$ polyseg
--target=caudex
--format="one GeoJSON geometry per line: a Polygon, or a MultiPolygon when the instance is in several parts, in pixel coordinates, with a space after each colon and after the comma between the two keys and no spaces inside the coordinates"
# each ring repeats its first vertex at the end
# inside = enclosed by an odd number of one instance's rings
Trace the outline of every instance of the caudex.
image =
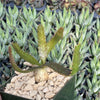
{"type": "Polygon", "coordinates": [[[52,37],[50,41],[46,42],[46,37],[44,33],[44,27],[41,25],[39,25],[37,29],[38,39],[38,49],[40,60],[41,61],[39,61],[29,54],[25,52],[22,50],[21,49],[17,43],[12,43],[12,45],[15,50],[19,55],[21,58],[33,65],[37,65],[37,67],[33,67],[29,69],[25,70],[22,69],[18,67],[16,63],[15,62],[14,58],[12,54],[12,49],[10,45],[9,48],[9,56],[12,67],[17,71],[22,73],[26,73],[34,71],[35,75],[35,78],[36,82],[45,81],[43,80],[48,80],[48,74],[46,70],[46,67],[50,67],[51,68],[55,71],[63,75],[67,76],[74,75],[78,70],[78,69],[80,62],[80,51],[79,53],[80,48],[80,44],[76,46],[75,47],[74,53],[73,56],[73,61],[72,66],[74,67],[70,68],[72,69],[66,68],[62,65],[54,62],[46,62],[46,59],[51,50],[52,50],[59,41],[63,38],[63,34],[64,28],[62,28],[62,27],[58,29],[54,36],[52,37]]]}

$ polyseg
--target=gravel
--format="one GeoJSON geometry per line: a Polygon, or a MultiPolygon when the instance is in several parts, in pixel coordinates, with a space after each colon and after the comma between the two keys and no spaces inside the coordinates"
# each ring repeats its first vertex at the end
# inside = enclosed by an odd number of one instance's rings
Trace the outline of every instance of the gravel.
{"type": "Polygon", "coordinates": [[[45,69],[47,70],[49,76],[48,81],[44,81],[40,82],[39,83],[35,82],[34,72],[28,73],[25,74],[16,72],[17,75],[16,76],[12,78],[11,83],[7,84],[7,86],[5,88],[5,92],[20,96],[34,100],[53,100],[53,98],[57,93],[64,85],[71,77],[66,77],[55,72],[51,69],[49,68],[45,69]]]}

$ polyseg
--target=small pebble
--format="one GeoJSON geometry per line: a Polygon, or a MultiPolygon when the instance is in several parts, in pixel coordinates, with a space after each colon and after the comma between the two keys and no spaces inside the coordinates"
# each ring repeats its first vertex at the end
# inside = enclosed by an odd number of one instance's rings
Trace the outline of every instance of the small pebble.
{"type": "Polygon", "coordinates": [[[49,92],[49,91],[48,87],[47,87],[43,89],[44,94],[45,93],[49,92]]]}
{"type": "Polygon", "coordinates": [[[25,91],[33,90],[33,87],[29,84],[25,87],[25,91]]]}
{"type": "Polygon", "coordinates": [[[58,77],[57,75],[57,80],[61,82],[62,80],[63,82],[64,76],[60,75],[58,77]]]}
{"type": "Polygon", "coordinates": [[[38,87],[39,92],[40,91],[44,89],[44,87],[42,86],[40,87],[38,87]]]}
{"type": "Polygon", "coordinates": [[[41,81],[43,82],[38,83],[38,86],[44,86],[46,83],[46,81],[41,81]]]}
{"type": "Polygon", "coordinates": [[[61,82],[60,81],[56,81],[54,85],[57,86],[61,84],[61,82]]]}
{"type": "Polygon", "coordinates": [[[17,90],[21,89],[21,88],[24,83],[22,82],[17,82],[19,81],[15,82],[15,90],[17,90]]]}
{"type": "Polygon", "coordinates": [[[41,100],[41,96],[39,94],[36,96],[36,100],[41,100]]]}
{"type": "Polygon", "coordinates": [[[28,74],[18,73],[16,72],[18,75],[12,78],[11,83],[7,84],[7,86],[5,88],[5,92],[20,96],[34,100],[54,100],[52,99],[55,95],[64,85],[71,77],[66,77],[59,74],[53,71],[52,69],[48,68],[47,67],[48,74],[49,76],[47,81],[38,82],[38,83],[35,81],[34,72],[26,73],[28,74]]]}
{"type": "Polygon", "coordinates": [[[37,91],[36,90],[32,90],[31,92],[30,90],[30,96],[32,97],[36,95],[37,95],[37,91]]]}
{"type": "Polygon", "coordinates": [[[47,92],[45,95],[45,98],[51,99],[50,98],[54,97],[55,94],[51,92],[47,92]]]}
{"type": "Polygon", "coordinates": [[[11,83],[17,82],[16,81],[18,77],[19,76],[16,76],[12,78],[11,83]]]}
{"type": "Polygon", "coordinates": [[[51,80],[48,80],[48,82],[52,87],[54,84],[55,83],[51,80]]]}
{"type": "Polygon", "coordinates": [[[32,85],[35,84],[35,78],[34,77],[30,79],[27,81],[27,85],[28,84],[32,85]]]}
{"type": "Polygon", "coordinates": [[[54,89],[52,86],[48,86],[49,91],[52,92],[54,89]]]}
{"type": "Polygon", "coordinates": [[[33,84],[33,89],[36,90],[38,89],[38,85],[36,83],[34,86],[33,84]]]}
{"type": "Polygon", "coordinates": [[[18,75],[22,73],[19,72],[15,71],[15,73],[18,75]]]}
{"type": "Polygon", "coordinates": [[[40,95],[43,99],[44,95],[43,91],[39,91],[39,92],[40,95]]]}

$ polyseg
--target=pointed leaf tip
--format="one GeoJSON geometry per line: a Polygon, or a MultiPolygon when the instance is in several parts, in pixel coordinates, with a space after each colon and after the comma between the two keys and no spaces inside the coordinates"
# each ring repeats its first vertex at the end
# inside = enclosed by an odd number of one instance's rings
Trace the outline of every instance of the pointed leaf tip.
{"type": "Polygon", "coordinates": [[[15,62],[14,58],[12,54],[12,50],[10,45],[8,49],[9,54],[9,58],[12,66],[15,70],[22,73],[26,73],[31,72],[37,69],[41,68],[41,66],[34,67],[27,70],[22,70],[24,69],[19,68],[15,62]]]}
{"type": "Polygon", "coordinates": [[[39,63],[34,57],[27,53],[22,50],[21,49],[17,43],[12,43],[12,45],[15,50],[19,55],[21,58],[34,65],[34,64],[39,65],[41,65],[39,63]]]}
{"type": "Polygon", "coordinates": [[[56,35],[57,33],[60,37],[61,39],[63,36],[64,29],[65,28],[61,27],[57,30],[56,35]]]}
{"type": "Polygon", "coordinates": [[[78,72],[80,63],[80,49],[81,45],[79,44],[76,46],[75,47],[74,51],[73,56],[72,69],[72,75],[76,74],[78,72]]]}
{"type": "Polygon", "coordinates": [[[44,64],[47,56],[47,51],[46,38],[44,31],[44,27],[41,25],[39,25],[37,29],[38,33],[38,47],[40,59],[41,59],[44,64]]]}
{"type": "Polygon", "coordinates": [[[42,24],[39,24],[37,30],[44,30],[44,28],[42,24]]]}
{"type": "Polygon", "coordinates": [[[12,66],[16,71],[21,72],[20,69],[15,62],[14,58],[12,54],[12,50],[10,45],[8,49],[10,62],[12,66]]]}
{"type": "Polygon", "coordinates": [[[47,44],[47,54],[51,53],[50,52],[55,46],[59,41],[62,37],[63,39],[63,34],[64,28],[60,27],[62,28],[59,28],[55,34],[47,44]]]}

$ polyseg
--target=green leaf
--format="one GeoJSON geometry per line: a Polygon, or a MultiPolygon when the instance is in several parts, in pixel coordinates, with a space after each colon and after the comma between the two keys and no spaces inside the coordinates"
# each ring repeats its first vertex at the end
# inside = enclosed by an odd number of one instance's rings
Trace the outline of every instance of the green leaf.
{"type": "Polygon", "coordinates": [[[93,85],[96,84],[97,78],[96,74],[95,72],[93,76],[92,83],[93,85]]]}
{"type": "Polygon", "coordinates": [[[97,22],[96,26],[97,24],[97,29],[99,29],[100,27],[100,22],[98,17],[97,20],[97,22]]]}
{"type": "Polygon", "coordinates": [[[44,64],[46,59],[47,55],[47,51],[46,42],[46,37],[44,31],[44,29],[42,25],[39,25],[37,30],[38,32],[38,47],[40,59],[41,59],[44,64]]]}
{"type": "Polygon", "coordinates": [[[29,70],[23,70],[16,65],[18,64],[16,64],[12,54],[12,50],[10,46],[9,47],[9,56],[12,67],[17,71],[22,73],[26,73],[34,71],[36,69],[42,68],[41,67],[41,66],[36,67],[28,69],[29,70]]]}
{"type": "Polygon", "coordinates": [[[80,63],[80,49],[81,45],[79,43],[76,47],[75,45],[74,54],[73,52],[73,57],[72,70],[72,75],[76,74],[78,72],[80,63]]]}
{"type": "Polygon", "coordinates": [[[98,33],[98,37],[100,37],[100,29],[98,29],[97,32],[98,33]]]}
{"type": "Polygon", "coordinates": [[[49,63],[43,64],[51,68],[55,71],[63,75],[67,76],[71,75],[71,70],[67,68],[66,69],[63,65],[56,63],[51,62],[49,63]]]}
{"type": "Polygon", "coordinates": [[[23,14],[26,20],[27,18],[28,20],[28,14],[27,16],[28,12],[26,7],[23,7],[23,14]]]}
{"type": "Polygon", "coordinates": [[[82,11],[79,17],[79,24],[83,24],[82,23],[84,19],[85,9],[82,9],[82,11]]]}
{"type": "Polygon", "coordinates": [[[2,24],[4,29],[6,30],[7,28],[6,24],[2,19],[2,24]]]}
{"type": "Polygon", "coordinates": [[[74,99],[75,86],[75,76],[71,78],[65,85],[57,94],[54,98],[53,100],[74,100],[75,98],[74,99]]]}
{"type": "Polygon", "coordinates": [[[90,90],[91,88],[92,90],[92,84],[90,80],[88,78],[87,80],[87,84],[90,90]]]}
{"type": "Polygon", "coordinates": [[[64,27],[63,29],[61,26],[61,29],[60,27],[54,36],[47,44],[47,54],[51,53],[50,52],[59,41],[63,36],[64,27]]]}
{"type": "Polygon", "coordinates": [[[0,4],[0,18],[2,16],[3,12],[3,6],[4,5],[0,4]]]}
{"type": "Polygon", "coordinates": [[[89,8],[87,8],[85,14],[84,18],[87,19],[89,16],[89,8]]]}
{"type": "Polygon", "coordinates": [[[84,78],[85,72],[82,72],[80,76],[79,77],[76,82],[75,87],[77,87],[83,82],[84,78]]]}
{"type": "Polygon", "coordinates": [[[12,43],[12,45],[15,50],[19,55],[20,57],[33,65],[35,64],[36,65],[40,65],[38,61],[33,57],[27,53],[22,50],[21,49],[17,43],[12,43]]]}
{"type": "Polygon", "coordinates": [[[80,26],[76,24],[75,27],[75,32],[78,39],[80,31],[80,26]]]}

